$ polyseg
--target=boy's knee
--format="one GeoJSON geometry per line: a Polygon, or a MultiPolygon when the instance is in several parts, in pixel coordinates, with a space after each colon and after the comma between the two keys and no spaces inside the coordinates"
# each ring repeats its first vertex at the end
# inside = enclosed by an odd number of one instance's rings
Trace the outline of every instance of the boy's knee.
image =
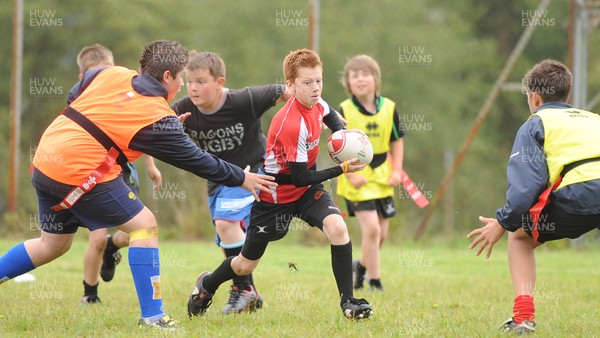
{"type": "Polygon", "coordinates": [[[51,248],[50,246],[50,251],[54,253],[54,257],[59,257],[66,253],[70,248],[72,243],[73,242],[67,242],[63,243],[52,243],[51,248]]]}
{"type": "Polygon", "coordinates": [[[380,241],[383,242],[388,238],[388,232],[384,230],[380,230],[380,241]]]}
{"type": "Polygon", "coordinates": [[[345,223],[341,220],[334,223],[328,226],[327,229],[328,234],[331,240],[340,239],[344,238],[348,236],[348,231],[345,223]]]}
{"type": "Polygon", "coordinates": [[[363,230],[363,237],[366,237],[373,240],[382,240],[381,237],[381,231],[379,227],[380,226],[372,226],[370,227],[364,227],[363,230]]]}
{"type": "Polygon", "coordinates": [[[96,252],[103,253],[105,248],[106,248],[107,242],[107,238],[105,237],[101,239],[96,239],[92,242],[90,242],[90,245],[96,252]]]}

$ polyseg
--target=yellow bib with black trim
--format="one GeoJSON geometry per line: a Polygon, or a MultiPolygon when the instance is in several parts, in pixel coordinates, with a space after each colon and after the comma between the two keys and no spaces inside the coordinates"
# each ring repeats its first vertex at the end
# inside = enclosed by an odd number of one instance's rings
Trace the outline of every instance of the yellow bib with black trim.
{"type": "MultiPolygon", "coordinates": [[[[544,129],[544,149],[549,172],[549,185],[557,180],[564,166],[577,161],[600,156],[600,115],[583,110],[572,108],[550,108],[541,110],[534,114],[541,118],[544,129]]],[[[577,166],[568,172],[557,189],[573,184],[592,180],[600,179],[600,162],[591,162],[577,166]]]]}
{"type": "MultiPolygon", "coordinates": [[[[389,152],[392,129],[394,122],[394,117],[395,103],[387,98],[380,97],[380,106],[377,113],[373,115],[366,115],[361,113],[351,99],[347,99],[340,104],[343,110],[344,116],[348,123],[346,127],[349,129],[359,129],[369,136],[375,154],[385,154],[389,152]]],[[[389,155],[383,164],[374,169],[368,166],[363,170],[353,173],[365,177],[368,183],[363,186],[359,189],[355,189],[344,174],[338,177],[337,194],[342,196],[348,200],[357,202],[383,198],[393,196],[393,187],[387,185],[388,179],[391,172],[391,164],[389,155]]]]}

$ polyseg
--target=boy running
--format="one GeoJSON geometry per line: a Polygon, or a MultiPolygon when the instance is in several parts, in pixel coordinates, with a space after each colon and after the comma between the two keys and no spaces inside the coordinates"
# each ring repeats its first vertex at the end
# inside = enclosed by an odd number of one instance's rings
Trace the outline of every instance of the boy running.
{"type": "MultiPolygon", "coordinates": [[[[287,101],[290,95],[285,86],[276,84],[233,90],[224,87],[226,74],[225,63],[219,55],[209,52],[191,53],[186,69],[188,96],[176,102],[173,107],[178,116],[188,115],[184,123],[184,130],[197,146],[210,153],[241,168],[251,165],[251,172],[258,172],[263,168],[266,142],[261,126],[261,116],[278,102],[287,101]]],[[[245,241],[246,232],[250,219],[250,212],[254,199],[251,193],[239,187],[228,187],[208,180],[208,199],[210,212],[216,232],[216,244],[223,249],[225,257],[238,256],[245,241]]],[[[234,277],[229,300],[222,312],[223,314],[236,313],[246,310],[253,310],[249,295],[256,289],[251,275],[234,277]]],[[[260,295],[255,307],[260,308],[263,302],[260,295]]]]}
{"type": "MultiPolygon", "coordinates": [[[[269,128],[264,172],[274,176],[278,185],[271,193],[259,192],[261,200],[253,205],[246,240],[239,255],[227,258],[213,273],[203,272],[198,278],[188,303],[188,312],[190,316],[203,314],[211,304],[213,295],[221,284],[238,276],[248,275],[255,270],[269,243],[285,237],[292,217],[297,217],[322,230],[331,242],[332,267],[341,300],[340,305],[345,317],[353,319],[368,318],[374,312],[366,300],[353,298],[352,277],[352,247],[346,226],[340,212],[320,183],[346,172],[352,172],[363,169],[365,165],[358,164],[358,158],[324,170],[317,170],[316,165],[322,121],[334,132],[344,128],[337,115],[321,98],[322,86],[322,64],[319,57],[314,51],[303,49],[289,53],[284,60],[283,67],[286,84],[293,95],[274,117],[269,128]]],[[[251,303],[259,300],[255,290],[251,296],[251,303]]]]}

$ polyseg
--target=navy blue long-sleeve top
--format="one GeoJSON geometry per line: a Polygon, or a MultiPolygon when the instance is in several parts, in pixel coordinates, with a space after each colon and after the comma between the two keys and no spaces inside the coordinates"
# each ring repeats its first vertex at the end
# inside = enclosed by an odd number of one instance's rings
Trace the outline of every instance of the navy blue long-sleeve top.
{"type": "MultiPolygon", "coordinates": [[[[539,195],[549,187],[549,172],[544,149],[545,132],[541,118],[533,115],[521,126],[516,135],[507,168],[508,187],[506,193],[507,204],[496,211],[496,218],[503,228],[510,231],[515,231],[525,224],[531,207],[538,201],[539,195]]],[[[580,215],[600,214],[600,180],[591,180],[584,182],[568,185],[552,192],[550,198],[553,205],[568,213],[580,215]]],[[[543,104],[536,111],[549,108],[574,108],[567,103],[552,102],[543,104]]]]}
{"type": "MultiPolygon", "coordinates": [[[[238,167],[222,160],[211,154],[202,150],[190,141],[189,137],[184,133],[183,128],[175,114],[162,119],[141,129],[130,141],[129,148],[142,152],[162,161],[211,181],[229,186],[239,186],[243,184],[245,177],[244,171],[238,167]],[[162,131],[158,134],[156,130],[162,131]]],[[[143,73],[132,79],[132,86],[136,92],[145,96],[159,96],[168,99],[168,92],[162,84],[148,74],[143,73]]],[[[89,70],[79,82],[72,87],[67,96],[67,105],[75,100],[104,68],[89,70]]]]}

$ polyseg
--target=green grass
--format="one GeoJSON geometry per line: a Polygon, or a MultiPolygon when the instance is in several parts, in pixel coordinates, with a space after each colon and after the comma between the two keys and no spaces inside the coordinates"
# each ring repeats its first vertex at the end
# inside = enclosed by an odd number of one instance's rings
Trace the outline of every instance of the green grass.
{"type": "MultiPolygon", "coordinates": [[[[436,244],[421,245],[409,244],[384,246],[382,264],[385,293],[356,292],[355,296],[367,298],[375,310],[375,316],[367,320],[352,322],[343,318],[330,265],[329,246],[300,247],[290,237],[271,244],[255,274],[255,281],[266,302],[266,307],[252,314],[221,316],[220,311],[228,296],[226,284],[222,286],[205,316],[188,320],[186,314],[187,298],[200,271],[213,269],[222,261],[222,253],[210,242],[161,242],[161,253],[163,298],[165,309],[180,322],[180,330],[168,334],[138,329],[135,325],[139,315],[136,295],[124,251],[124,262],[118,267],[114,281],[100,284],[99,294],[103,302],[101,306],[79,306],[82,293],[82,257],[87,244],[82,230],[71,250],[56,261],[33,271],[37,279],[35,283],[17,283],[10,281],[0,286],[0,337],[125,337],[168,336],[176,337],[207,336],[240,337],[252,336],[271,337],[350,337],[415,336],[478,337],[501,336],[498,326],[511,315],[513,294],[506,259],[505,241],[499,245],[489,260],[474,256],[465,240],[464,245],[436,244]],[[299,271],[289,270],[289,262],[295,263],[299,271]]],[[[600,324],[597,318],[600,299],[600,253],[597,248],[584,251],[543,247],[538,253],[537,332],[544,336],[597,336],[600,331],[600,324]]],[[[16,244],[17,240],[1,239],[0,254],[16,244]]]]}

